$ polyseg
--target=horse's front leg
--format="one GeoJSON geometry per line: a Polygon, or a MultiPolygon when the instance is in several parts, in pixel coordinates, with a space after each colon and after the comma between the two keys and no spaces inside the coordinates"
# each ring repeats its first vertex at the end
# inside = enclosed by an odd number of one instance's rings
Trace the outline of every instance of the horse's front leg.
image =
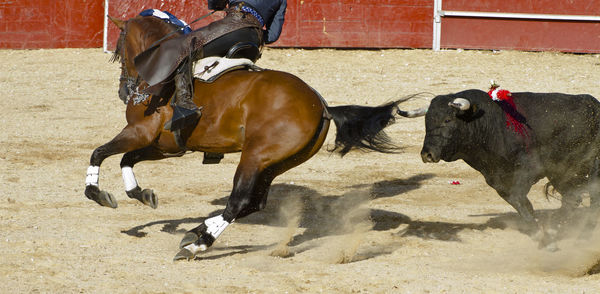
{"type": "Polygon", "coordinates": [[[153,208],[156,208],[158,204],[158,200],[156,195],[152,189],[142,189],[140,188],[133,172],[133,166],[140,161],[151,160],[158,160],[170,157],[176,157],[181,156],[185,153],[181,153],[166,155],[161,151],[153,146],[148,146],[131,152],[127,152],[123,157],[120,164],[126,193],[130,198],[136,199],[145,204],[153,208]]]}
{"type": "Polygon", "coordinates": [[[140,135],[141,128],[137,125],[128,125],[114,138],[109,142],[95,149],[92,154],[90,160],[90,164],[87,170],[85,196],[103,206],[114,208],[118,206],[116,200],[113,195],[105,191],[100,190],[99,185],[99,176],[101,163],[108,157],[113,155],[132,151],[149,145],[153,138],[149,136],[140,135]]]}
{"type": "Polygon", "coordinates": [[[261,170],[257,167],[241,160],[238,166],[234,180],[234,187],[228,200],[227,205],[223,213],[214,217],[208,218],[200,225],[186,233],[180,244],[181,251],[174,258],[174,260],[192,259],[200,252],[207,250],[230,224],[236,219],[241,218],[264,208],[266,204],[266,199],[270,185],[274,177],[272,173],[267,170],[261,170]]]}

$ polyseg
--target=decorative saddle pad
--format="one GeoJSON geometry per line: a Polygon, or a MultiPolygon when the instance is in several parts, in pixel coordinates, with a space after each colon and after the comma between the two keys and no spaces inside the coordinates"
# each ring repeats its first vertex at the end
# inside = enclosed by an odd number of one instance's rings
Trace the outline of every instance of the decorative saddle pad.
{"type": "Polygon", "coordinates": [[[214,56],[215,57],[208,57],[198,60],[195,65],[193,72],[195,77],[201,81],[210,83],[217,79],[218,77],[227,72],[243,68],[249,68],[255,70],[260,70],[250,59],[242,58],[230,58],[214,56]]]}

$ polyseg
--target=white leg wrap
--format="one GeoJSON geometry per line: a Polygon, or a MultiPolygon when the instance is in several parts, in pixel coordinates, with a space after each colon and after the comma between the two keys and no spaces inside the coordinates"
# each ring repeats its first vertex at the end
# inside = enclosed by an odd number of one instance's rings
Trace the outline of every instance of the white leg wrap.
{"type": "Polygon", "coordinates": [[[221,214],[217,216],[213,217],[205,220],[205,224],[207,227],[207,233],[211,234],[216,240],[220,235],[230,223],[224,220],[221,214]]]}
{"type": "Polygon", "coordinates": [[[130,191],[137,187],[138,185],[133,172],[132,168],[128,166],[124,166],[123,168],[122,166],[122,176],[124,181],[125,191],[130,191]]]}
{"type": "Polygon", "coordinates": [[[98,186],[99,174],[99,166],[89,166],[87,170],[86,181],[86,186],[91,185],[98,186]]]}

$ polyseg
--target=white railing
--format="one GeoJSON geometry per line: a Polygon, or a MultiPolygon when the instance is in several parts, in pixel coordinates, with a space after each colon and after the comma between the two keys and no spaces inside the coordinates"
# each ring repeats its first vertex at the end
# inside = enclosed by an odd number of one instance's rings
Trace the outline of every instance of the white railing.
{"type": "Polygon", "coordinates": [[[490,18],[528,19],[551,20],[579,21],[596,22],[600,22],[600,16],[582,15],[569,15],[547,14],[514,13],[486,12],[462,11],[448,11],[442,10],[442,0],[434,0],[433,34],[433,41],[432,48],[435,52],[440,50],[441,28],[442,17],[467,17],[490,18]]]}

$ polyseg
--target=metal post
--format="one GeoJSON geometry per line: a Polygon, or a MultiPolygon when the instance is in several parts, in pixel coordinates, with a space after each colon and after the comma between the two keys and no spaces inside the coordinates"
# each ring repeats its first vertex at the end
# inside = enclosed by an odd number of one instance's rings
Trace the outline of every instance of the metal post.
{"type": "Polygon", "coordinates": [[[441,35],[441,17],[440,13],[442,9],[442,0],[434,0],[433,26],[433,37],[432,48],[435,52],[440,50],[441,35]]]}
{"type": "Polygon", "coordinates": [[[108,0],[105,0],[104,9],[104,14],[103,18],[104,22],[103,35],[103,49],[104,53],[109,53],[109,50],[108,52],[107,47],[108,29],[107,31],[108,25],[108,7],[109,3],[108,0]]]}

